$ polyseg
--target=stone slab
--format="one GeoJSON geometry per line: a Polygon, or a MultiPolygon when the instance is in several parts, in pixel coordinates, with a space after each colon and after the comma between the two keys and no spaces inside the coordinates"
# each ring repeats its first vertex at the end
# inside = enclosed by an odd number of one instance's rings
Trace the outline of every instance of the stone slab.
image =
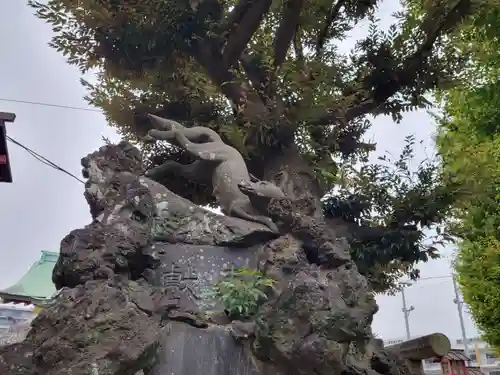
{"type": "Polygon", "coordinates": [[[156,215],[153,219],[151,234],[154,240],[173,243],[197,244],[223,246],[246,247],[264,243],[279,236],[279,234],[271,231],[268,227],[262,224],[223,215],[217,214],[202,207],[195,205],[190,201],[175,194],[162,185],[145,177],[139,177],[140,184],[147,188],[153,198],[156,209],[156,215]]]}
{"type": "Polygon", "coordinates": [[[166,337],[159,353],[158,364],[148,372],[148,375],[262,375],[254,361],[242,345],[237,342],[226,329],[220,326],[214,326],[204,329],[196,328],[180,322],[169,322],[166,337]]]}
{"type": "Polygon", "coordinates": [[[150,283],[172,289],[177,289],[179,294],[188,294],[191,300],[203,311],[211,311],[214,307],[214,302],[209,300],[206,296],[206,292],[232,268],[244,267],[249,268],[257,268],[258,247],[246,248],[232,248],[219,246],[203,245],[179,244],[155,243],[155,251],[159,258],[161,263],[160,267],[154,271],[152,275],[147,278],[150,283]]]}

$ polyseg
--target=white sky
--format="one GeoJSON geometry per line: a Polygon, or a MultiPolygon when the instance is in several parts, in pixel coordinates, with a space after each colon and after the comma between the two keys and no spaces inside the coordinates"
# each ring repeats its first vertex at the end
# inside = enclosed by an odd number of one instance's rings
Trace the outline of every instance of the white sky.
{"type": "MultiPolygon", "coordinates": [[[[39,256],[41,250],[58,251],[61,239],[72,230],[86,225],[91,220],[88,207],[83,197],[83,185],[64,174],[44,165],[16,146],[9,144],[14,184],[0,184],[0,288],[8,287],[19,279],[39,256]]],[[[34,16],[31,9],[22,1],[0,0],[0,98],[89,108],[83,98],[85,92],[79,82],[80,75],[77,69],[68,65],[59,53],[46,45],[52,34],[50,27],[34,16]]],[[[107,126],[103,115],[97,112],[72,110],[0,101],[0,110],[17,113],[17,121],[7,127],[8,135],[41,154],[81,178],[80,158],[104,144],[101,139],[103,135],[114,141],[119,139],[115,132],[107,126]]],[[[416,308],[409,316],[412,336],[435,332],[443,332],[451,338],[459,338],[461,334],[456,306],[452,303],[454,296],[450,277],[419,282],[406,290],[408,304],[416,308]]],[[[432,149],[432,135],[436,128],[424,111],[408,114],[402,124],[394,124],[389,118],[378,118],[368,137],[378,142],[378,155],[387,150],[399,156],[405,135],[415,134],[418,141],[422,140],[428,149],[432,149]]],[[[404,337],[405,333],[401,301],[401,295],[379,297],[380,312],[375,316],[374,331],[381,337],[387,339],[404,337]]],[[[452,247],[442,251],[443,258],[420,266],[422,278],[451,275],[452,247]]],[[[386,0],[379,12],[383,22],[390,22],[390,15],[395,9],[395,0],[386,0]]],[[[467,336],[478,334],[466,313],[467,336]]],[[[347,41],[342,48],[348,48],[351,42],[347,41]]]]}

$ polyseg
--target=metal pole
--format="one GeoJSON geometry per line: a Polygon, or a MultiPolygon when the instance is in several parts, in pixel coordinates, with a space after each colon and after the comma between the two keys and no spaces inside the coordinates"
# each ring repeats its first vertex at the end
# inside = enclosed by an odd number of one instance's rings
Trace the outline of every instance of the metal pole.
{"type": "Polygon", "coordinates": [[[468,358],[468,340],[466,334],[465,326],[463,316],[462,307],[464,303],[460,298],[459,290],[457,284],[455,277],[452,277],[453,282],[453,286],[455,294],[455,297],[453,301],[457,306],[462,335],[462,337],[464,348],[464,353],[468,358]]]}
{"type": "MultiPolygon", "coordinates": [[[[409,317],[410,312],[414,310],[414,306],[410,306],[408,309],[407,307],[405,295],[404,286],[401,290],[402,300],[403,306],[402,311],[404,315],[405,322],[406,336],[407,340],[410,340],[411,336],[410,334],[409,317]]],[[[410,285],[412,284],[407,284],[410,285]]]]}

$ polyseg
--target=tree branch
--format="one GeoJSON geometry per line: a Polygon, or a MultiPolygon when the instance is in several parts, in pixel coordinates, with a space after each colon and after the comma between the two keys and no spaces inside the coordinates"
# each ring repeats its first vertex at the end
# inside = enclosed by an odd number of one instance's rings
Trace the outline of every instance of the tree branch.
{"type": "Polygon", "coordinates": [[[241,20],[234,31],[230,33],[229,38],[224,49],[222,60],[224,67],[228,68],[236,63],[247,46],[253,35],[259,27],[264,17],[267,13],[272,3],[272,0],[251,0],[241,20]]]}
{"type": "Polygon", "coordinates": [[[374,111],[383,105],[387,100],[398,92],[417,77],[420,68],[427,60],[431,54],[433,46],[439,37],[456,26],[467,14],[470,8],[468,0],[455,0],[455,4],[449,9],[442,12],[438,10],[429,13],[421,24],[421,28],[424,33],[425,37],[420,45],[413,54],[408,57],[402,64],[396,64],[395,61],[386,63],[383,68],[387,69],[388,66],[403,66],[385,75],[385,80],[377,82],[371,89],[366,89],[365,83],[372,79],[375,72],[366,76],[357,86],[363,88],[355,92],[346,97],[348,103],[352,103],[347,110],[342,110],[338,109],[340,103],[335,103],[325,114],[324,112],[309,122],[313,125],[329,125],[337,122],[346,123],[356,118],[367,114],[374,111]]]}
{"type": "Polygon", "coordinates": [[[269,110],[265,103],[257,94],[256,90],[254,90],[245,82],[240,81],[233,72],[222,64],[222,58],[213,47],[213,43],[208,40],[203,40],[193,45],[192,54],[199,64],[205,68],[209,76],[214,83],[219,86],[221,91],[232,103],[234,113],[239,116],[248,120],[262,119],[269,114],[269,110]]]}
{"type": "Polygon", "coordinates": [[[332,7],[330,12],[325,21],[324,27],[321,30],[318,35],[316,46],[316,57],[319,58],[321,57],[325,43],[328,38],[329,30],[333,23],[338,17],[341,9],[345,2],[345,0],[338,0],[332,7]]]}
{"type": "Polygon", "coordinates": [[[228,15],[226,21],[226,31],[230,33],[234,27],[241,23],[242,20],[254,0],[240,0],[234,7],[232,11],[228,15]]]}
{"type": "Polygon", "coordinates": [[[252,84],[253,87],[258,91],[264,93],[266,87],[270,80],[271,73],[265,69],[262,65],[261,60],[256,56],[252,56],[246,53],[243,53],[240,59],[240,61],[244,70],[252,84]]]}
{"type": "Polygon", "coordinates": [[[222,60],[221,56],[216,54],[209,40],[204,39],[193,46],[192,55],[196,60],[207,72],[212,81],[220,87],[222,93],[236,106],[244,105],[246,98],[246,94],[241,85],[237,82],[234,73],[222,66],[221,60],[222,60]]]}
{"type": "Polygon", "coordinates": [[[416,227],[411,225],[406,225],[394,228],[393,227],[377,226],[378,227],[361,226],[356,223],[347,221],[339,217],[325,216],[325,220],[329,226],[335,229],[339,236],[343,236],[349,239],[354,239],[362,242],[377,241],[384,236],[395,231],[411,233],[419,231],[416,227]]]}
{"type": "Polygon", "coordinates": [[[303,71],[305,67],[304,63],[305,61],[304,54],[301,41],[300,38],[299,29],[298,24],[294,34],[293,41],[294,50],[298,67],[303,71]]]}
{"type": "Polygon", "coordinates": [[[282,18],[274,39],[274,65],[277,69],[282,64],[285,59],[292,40],[293,39],[300,21],[300,15],[303,4],[303,0],[288,0],[285,1],[282,18]]]}

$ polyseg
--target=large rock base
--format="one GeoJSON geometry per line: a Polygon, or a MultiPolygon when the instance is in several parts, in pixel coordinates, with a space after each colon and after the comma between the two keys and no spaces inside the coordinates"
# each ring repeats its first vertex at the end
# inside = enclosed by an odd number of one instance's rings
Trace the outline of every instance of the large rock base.
{"type": "Polygon", "coordinates": [[[280,234],[260,224],[214,214],[171,192],[164,186],[144,177],[140,150],[126,143],[104,147],[82,159],[86,181],[85,192],[93,220],[86,228],[74,230],[62,241],[60,257],[54,271],[53,280],[60,292],[40,313],[23,343],[0,348],[0,375],[189,375],[383,375],[407,375],[407,368],[389,355],[383,356],[370,348],[372,318],[378,307],[365,280],[350,259],[347,243],[319,219],[310,217],[307,206],[287,198],[274,200],[268,206],[269,216],[275,217],[280,234]],[[227,268],[242,267],[259,269],[276,282],[266,292],[267,302],[261,306],[257,314],[243,322],[230,322],[219,304],[207,300],[203,292],[221,278],[227,268]],[[215,309],[220,316],[208,318],[206,311],[215,309]]]}

